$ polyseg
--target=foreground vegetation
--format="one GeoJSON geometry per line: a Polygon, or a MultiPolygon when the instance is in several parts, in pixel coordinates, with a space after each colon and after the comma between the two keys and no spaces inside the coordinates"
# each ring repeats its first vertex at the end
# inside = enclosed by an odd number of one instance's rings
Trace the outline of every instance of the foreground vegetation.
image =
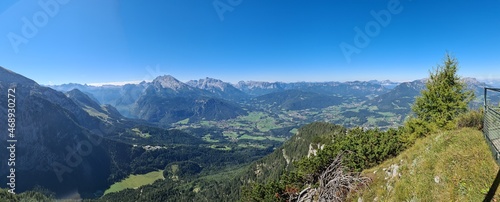
{"type": "MultiPolygon", "coordinates": [[[[481,132],[476,129],[466,128],[435,133],[417,141],[414,146],[403,152],[397,157],[386,161],[375,167],[363,171],[363,175],[368,176],[372,179],[372,184],[361,192],[352,196],[353,201],[359,197],[366,201],[478,201],[484,199],[495,178],[498,168],[484,139],[481,132]]],[[[496,199],[500,198],[497,191],[496,199]]]]}

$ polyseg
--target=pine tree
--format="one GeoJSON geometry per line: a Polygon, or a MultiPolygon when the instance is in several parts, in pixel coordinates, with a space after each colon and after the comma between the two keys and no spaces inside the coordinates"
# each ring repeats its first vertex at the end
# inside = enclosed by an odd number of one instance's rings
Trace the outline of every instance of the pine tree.
{"type": "Polygon", "coordinates": [[[458,68],[458,60],[447,53],[444,60],[444,66],[438,66],[434,72],[430,72],[430,77],[426,83],[426,89],[421,92],[421,96],[417,98],[412,108],[413,111],[418,119],[425,122],[435,123],[438,127],[442,128],[446,126],[458,115],[467,111],[468,107],[468,103],[474,98],[474,92],[466,89],[466,85],[457,74],[458,68]]]}

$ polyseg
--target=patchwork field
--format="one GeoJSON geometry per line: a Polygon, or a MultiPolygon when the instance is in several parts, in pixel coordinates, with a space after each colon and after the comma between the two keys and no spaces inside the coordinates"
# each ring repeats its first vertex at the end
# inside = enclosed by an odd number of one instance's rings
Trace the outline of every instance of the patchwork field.
{"type": "Polygon", "coordinates": [[[272,110],[272,106],[262,105],[252,111],[249,111],[248,115],[238,117],[231,119],[219,121],[202,121],[193,123],[189,123],[189,119],[179,121],[171,126],[177,129],[187,129],[192,128],[205,130],[199,136],[208,144],[210,148],[221,150],[231,150],[237,147],[242,148],[258,148],[265,149],[280,144],[296,133],[298,128],[302,125],[312,122],[328,122],[343,125],[347,127],[359,127],[368,128],[379,127],[382,129],[386,129],[399,126],[404,117],[396,113],[382,110],[375,106],[369,106],[362,103],[345,103],[318,109],[288,110],[272,110]]]}

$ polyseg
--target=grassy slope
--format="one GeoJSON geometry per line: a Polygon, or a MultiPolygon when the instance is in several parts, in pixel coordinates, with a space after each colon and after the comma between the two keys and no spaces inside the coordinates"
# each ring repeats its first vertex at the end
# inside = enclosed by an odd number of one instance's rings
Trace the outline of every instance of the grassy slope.
{"type": "Polygon", "coordinates": [[[160,179],[164,179],[163,175],[163,171],[159,170],[161,171],[154,171],[146,174],[140,175],[130,175],[128,178],[114,184],[107,190],[106,190],[104,194],[112,193],[113,192],[117,192],[128,188],[132,188],[134,189],[141,186],[149,184],[151,184],[157,180],[160,179]]]}
{"type": "MultiPolygon", "coordinates": [[[[458,130],[437,133],[417,141],[415,145],[402,153],[397,157],[389,160],[376,167],[364,171],[363,175],[368,176],[374,180],[371,185],[361,193],[363,201],[405,201],[482,201],[497,174],[498,168],[486,143],[480,131],[471,129],[462,129],[458,130]],[[395,166],[399,166],[397,173],[392,171],[395,166]]],[[[357,202],[359,195],[352,197],[357,202]]],[[[500,198],[498,192],[495,198],[500,198]]]]}

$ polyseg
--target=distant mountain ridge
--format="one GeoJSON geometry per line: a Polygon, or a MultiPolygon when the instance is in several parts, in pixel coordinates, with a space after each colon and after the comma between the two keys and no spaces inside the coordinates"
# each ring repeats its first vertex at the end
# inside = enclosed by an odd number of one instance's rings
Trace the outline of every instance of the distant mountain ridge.
{"type": "Polygon", "coordinates": [[[250,96],[235,87],[231,84],[218,79],[210,78],[208,77],[204,79],[194,80],[188,81],[186,84],[196,88],[208,91],[212,93],[219,98],[226,99],[234,101],[240,101],[248,98],[250,96]]]}
{"type": "Polygon", "coordinates": [[[414,102],[416,96],[419,96],[421,91],[425,88],[425,80],[416,80],[411,82],[404,82],[396,86],[395,88],[388,92],[380,95],[367,102],[368,105],[376,106],[380,109],[385,110],[397,111],[401,111],[406,114],[411,111],[410,105],[414,102]]]}
{"type": "MultiPolygon", "coordinates": [[[[404,82],[398,85],[390,91],[384,94],[382,94],[372,99],[367,102],[368,105],[376,106],[380,109],[392,111],[408,114],[411,110],[411,106],[414,102],[416,97],[420,95],[422,90],[426,88],[427,79],[422,79],[409,82],[404,82]]],[[[466,83],[467,89],[471,90],[475,93],[476,99],[471,102],[470,105],[473,108],[477,108],[481,106],[482,102],[482,96],[484,92],[484,87],[491,87],[491,86],[474,78],[466,77],[461,80],[466,83]]]]}
{"type": "Polygon", "coordinates": [[[388,87],[389,86],[399,85],[399,82],[394,82],[387,80],[381,81],[373,80],[369,81],[327,82],[289,82],[291,83],[279,82],[249,81],[241,81],[236,84],[232,84],[221,80],[208,77],[204,79],[195,80],[191,80],[185,83],[182,82],[169,75],[160,76],[151,82],[143,82],[139,84],[126,84],[122,86],[112,85],[94,86],[70,83],[70,84],[55,85],[47,86],[64,92],[77,88],[83,92],[88,92],[92,94],[108,93],[108,99],[102,98],[102,96],[94,95],[98,100],[104,104],[113,104],[112,102],[116,101],[120,95],[124,93],[124,88],[129,88],[132,86],[143,86],[144,88],[151,85],[156,86],[157,89],[170,89],[173,94],[180,94],[180,92],[193,91],[194,88],[210,92],[206,95],[232,100],[236,97],[242,96],[246,98],[252,97],[288,90],[299,90],[312,92],[329,95],[350,93],[356,95],[356,94],[364,96],[373,92],[372,94],[379,94],[385,92],[394,87],[388,87]]]}
{"type": "Polygon", "coordinates": [[[339,97],[329,96],[317,93],[311,92],[306,92],[298,90],[286,90],[279,92],[271,93],[256,97],[252,100],[257,104],[265,104],[275,106],[283,110],[302,110],[312,108],[316,108],[320,109],[326,107],[340,104],[343,100],[339,97]]]}
{"type": "MultiPolygon", "coordinates": [[[[420,91],[425,88],[425,79],[408,82],[395,82],[387,80],[380,81],[374,80],[369,81],[329,82],[293,82],[289,83],[281,82],[243,81],[233,84],[218,79],[210,78],[189,81],[185,83],[169,75],[156,77],[152,82],[142,82],[138,84],[128,84],[121,86],[102,86],[98,87],[78,84],[68,84],[50,87],[64,92],[76,88],[96,99],[103,104],[109,104],[126,117],[137,118],[168,125],[184,119],[197,120],[221,120],[233,118],[248,113],[242,108],[247,108],[260,102],[272,106],[278,106],[284,110],[300,110],[310,108],[322,108],[343,103],[350,103],[355,102],[375,107],[381,110],[405,116],[410,112],[410,107],[416,96],[420,95],[420,91]]],[[[482,93],[482,88],[488,85],[473,78],[463,78],[468,86],[475,91],[478,98],[482,93]]],[[[478,107],[481,103],[475,102],[470,106],[478,107]]]]}
{"type": "Polygon", "coordinates": [[[359,102],[388,91],[382,84],[384,82],[294,82],[296,83],[243,81],[233,85],[218,79],[210,78],[189,81],[184,83],[169,75],[156,77],[152,82],[143,82],[139,84],[129,84],[122,86],[92,86],[76,84],[68,84],[51,87],[57,90],[69,91],[75,88],[93,97],[103,104],[108,104],[114,107],[125,117],[138,118],[167,125],[184,119],[197,120],[224,120],[247,114],[241,103],[249,102],[251,98],[265,95],[261,101],[268,100],[280,100],[282,109],[305,109],[309,107],[320,108],[342,103],[341,97],[355,97],[359,102]],[[306,95],[303,100],[299,99],[297,92],[306,95]],[[266,94],[277,93],[273,95],[266,94]]]}
{"type": "MultiPolygon", "coordinates": [[[[170,96],[180,95],[185,96],[189,94],[195,94],[199,93],[202,94],[206,93],[197,88],[192,87],[182,82],[181,82],[172,76],[168,75],[163,75],[165,76],[160,76],[154,79],[148,87],[153,87],[154,91],[155,91],[164,95],[172,95],[170,96]]],[[[148,91],[152,90],[153,89],[149,89],[148,91]]]]}
{"type": "Polygon", "coordinates": [[[289,83],[281,82],[268,82],[246,81],[240,81],[234,86],[247,94],[254,96],[258,96],[281,91],[288,90],[299,90],[313,92],[328,95],[350,95],[364,97],[371,94],[378,94],[387,91],[388,89],[384,87],[383,82],[365,81],[359,81],[337,82],[334,81],[330,82],[293,82],[289,83]]]}

